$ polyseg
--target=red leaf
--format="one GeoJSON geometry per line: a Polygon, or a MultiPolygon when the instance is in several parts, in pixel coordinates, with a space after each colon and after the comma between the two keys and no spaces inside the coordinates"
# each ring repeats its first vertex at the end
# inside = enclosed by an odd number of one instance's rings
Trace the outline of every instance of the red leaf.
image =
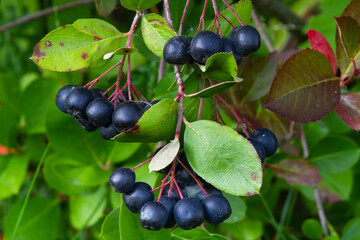
{"type": "Polygon", "coordinates": [[[346,124],[353,129],[359,132],[360,128],[360,92],[349,92],[351,93],[346,93],[341,95],[340,101],[338,105],[336,106],[335,110],[339,116],[344,122],[346,124]]]}
{"type": "Polygon", "coordinates": [[[337,66],[335,54],[333,50],[327,40],[322,34],[315,30],[308,30],[307,33],[312,49],[319,51],[320,53],[324,54],[329,61],[333,70],[334,75],[336,75],[337,71],[337,66]]]}
{"type": "Polygon", "coordinates": [[[11,153],[14,152],[10,149],[9,149],[5,146],[0,145],[0,157],[2,155],[6,155],[11,153]]]}
{"type": "Polygon", "coordinates": [[[282,178],[289,184],[291,185],[295,183],[297,184],[304,185],[312,186],[322,181],[320,174],[316,166],[309,164],[304,161],[294,160],[283,160],[278,164],[267,164],[267,166],[271,167],[277,177],[282,178]]]}
{"type": "Polygon", "coordinates": [[[331,112],[339,102],[340,95],[339,78],[334,75],[329,62],[324,55],[315,50],[309,49],[305,49],[293,55],[282,65],[273,81],[267,100],[263,105],[266,108],[287,119],[298,122],[306,123],[319,120],[327,114],[331,112]]]}

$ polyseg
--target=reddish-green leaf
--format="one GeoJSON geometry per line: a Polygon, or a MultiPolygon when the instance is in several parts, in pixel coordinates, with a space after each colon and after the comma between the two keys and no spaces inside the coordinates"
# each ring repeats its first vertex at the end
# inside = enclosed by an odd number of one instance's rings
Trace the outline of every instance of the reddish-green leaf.
{"type": "Polygon", "coordinates": [[[154,6],[162,0],[120,0],[120,1],[123,6],[124,7],[130,10],[136,11],[137,10],[142,10],[147,9],[153,6],[154,6]]]}
{"type": "Polygon", "coordinates": [[[122,44],[121,39],[126,37],[128,34],[122,34],[112,25],[102,20],[96,19],[79,19],[72,24],[59,27],[48,34],[35,46],[33,54],[31,58],[36,64],[42,68],[57,71],[75,71],[87,67],[92,68],[99,67],[108,62],[102,58],[105,54],[113,51],[121,47],[122,44]]]}
{"type": "Polygon", "coordinates": [[[358,0],[352,0],[346,8],[343,13],[343,16],[349,16],[353,17],[360,25],[360,1],[358,0]]]}
{"type": "Polygon", "coordinates": [[[337,58],[338,64],[342,74],[342,77],[345,78],[350,76],[354,73],[354,69],[353,60],[358,67],[360,63],[360,25],[351,17],[347,16],[343,16],[338,18],[335,18],[338,24],[336,34],[336,46],[337,58]]]}
{"type": "Polygon", "coordinates": [[[333,110],[339,101],[340,95],[339,79],[333,73],[329,62],[324,55],[315,50],[305,49],[291,56],[279,70],[272,84],[269,95],[263,106],[283,117],[293,121],[306,123],[315,121],[320,119],[333,110]]]}
{"type": "Polygon", "coordinates": [[[308,164],[304,161],[292,160],[283,160],[278,164],[267,164],[267,166],[270,166],[273,170],[276,176],[285,179],[286,182],[291,185],[293,184],[308,185],[314,185],[322,181],[318,170],[316,166],[308,164]]]}
{"type": "Polygon", "coordinates": [[[337,66],[335,54],[333,50],[327,40],[322,34],[315,30],[310,29],[312,30],[310,30],[306,32],[308,36],[310,44],[312,48],[313,49],[318,51],[326,56],[330,63],[333,70],[333,73],[336,74],[337,72],[337,66]]]}
{"type": "Polygon", "coordinates": [[[340,101],[338,105],[336,106],[335,110],[341,119],[350,127],[355,130],[359,131],[360,129],[360,92],[349,92],[351,93],[346,93],[341,95],[340,101]]]}
{"type": "Polygon", "coordinates": [[[116,6],[116,0],[96,0],[96,8],[99,15],[106,17],[110,15],[115,8],[116,6]]]}

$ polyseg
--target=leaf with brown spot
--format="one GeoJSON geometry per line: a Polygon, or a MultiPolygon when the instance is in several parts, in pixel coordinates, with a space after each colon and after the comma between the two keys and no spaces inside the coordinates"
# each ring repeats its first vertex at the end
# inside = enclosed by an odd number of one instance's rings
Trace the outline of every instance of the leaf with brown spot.
{"type": "Polygon", "coordinates": [[[107,61],[103,59],[104,54],[115,50],[125,45],[125,41],[120,40],[126,40],[127,34],[122,34],[114,27],[110,24],[104,21],[96,19],[79,19],[72,24],[65,27],[59,27],[48,34],[35,46],[33,56],[29,58],[42,68],[60,72],[67,71],[73,71],[85,68],[94,68],[99,67],[107,63],[107,61]]]}
{"type": "Polygon", "coordinates": [[[351,93],[346,93],[341,95],[340,101],[338,105],[336,106],[335,110],[339,116],[344,122],[346,124],[353,129],[359,132],[360,128],[360,92],[349,92],[351,93]]]}
{"type": "Polygon", "coordinates": [[[279,70],[271,86],[269,94],[267,99],[263,106],[283,117],[293,121],[305,123],[316,121],[320,119],[333,110],[339,101],[340,95],[339,78],[334,75],[329,62],[325,56],[315,50],[309,49],[305,49],[291,56],[279,70]]]}
{"type": "Polygon", "coordinates": [[[141,26],[141,30],[144,41],[146,45],[149,49],[151,51],[157,56],[161,58],[163,57],[163,49],[166,41],[172,37],[177,35],[176,33],[164,18],[157,14],[146,14],[142,19],[141,26]]]}
{"type": "Polygon", "coordinates": [[[359,68],[360,64],[360,25],[356,20],[349,16],[343,16],[335,19],[337,23],[337,29],[335,38],[336,42],[336,46],[337,60],[343,78],[349,77],[349,76],[353,75],[354,71],[354,66],[352,60],[354,60],[357,67],[359,68]]]}
{"type": "Polygon", "coordinates": [[[278,164],[267,164],[267,166],[271,167],[277,177],[282,178],[290,185],[294,184],[307,185],[314,185],[322,181],[319,171],[316,166],[309,164],[304,161],[292,160],[283,160],[278,164]]]}

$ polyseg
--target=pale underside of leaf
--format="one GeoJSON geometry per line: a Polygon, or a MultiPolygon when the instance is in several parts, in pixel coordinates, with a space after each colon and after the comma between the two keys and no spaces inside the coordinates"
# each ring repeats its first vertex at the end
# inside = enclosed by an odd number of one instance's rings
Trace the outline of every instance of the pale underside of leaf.
{"type": "Polygon", "coordinates": [[[166,145],[154,156],[149,165],[149,172],[156,171],[163,169],[172,163],[176,156],[180,148],[180,145],[178,137],[177,139],[171,141],[166,145]]]}

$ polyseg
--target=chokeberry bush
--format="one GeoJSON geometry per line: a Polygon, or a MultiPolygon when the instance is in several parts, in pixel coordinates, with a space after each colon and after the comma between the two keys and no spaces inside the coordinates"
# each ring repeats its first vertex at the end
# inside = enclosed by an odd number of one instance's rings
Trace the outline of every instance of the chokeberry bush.
{"type": "Polygon", "coordinates": [[[316,0],[312,1],[264,0],[139,0],[17,1],[3,0],[0,5],[0,137],[0,239],[10,240],[95,239],[111,240],[118,239],[298,239],[351,240],[360,239],[360,167],[359,163],[360,119],[360,0],[316,0]]]}

